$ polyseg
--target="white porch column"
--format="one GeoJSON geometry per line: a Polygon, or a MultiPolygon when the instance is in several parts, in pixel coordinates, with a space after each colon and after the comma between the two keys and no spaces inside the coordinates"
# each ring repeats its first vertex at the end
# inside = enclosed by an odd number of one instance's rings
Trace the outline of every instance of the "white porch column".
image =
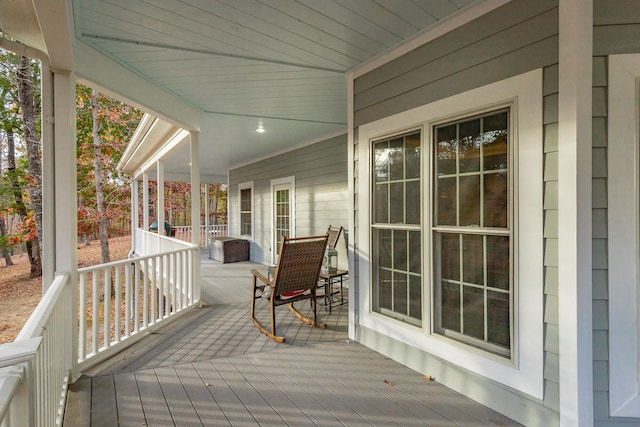
{"type": "MultiPolygon", "coordinates": [[[[165,208],[164,197],[164,163],[162,160],[158,160],[156,164],[157,164],[157,197],[156,216],[158,227],[158,236],[164,235],[165,208]]],[[[160,242],[158,247],[160,250],[160,242]]]]}
{"type": "Polygon", "coordinates": [[[559,163],[558,168],[559,180],[558,197],[559,215],[558,219],[559,237],[558,247],[559,259],[559,322],[560,424],[564,426],[593,426],[592,292],[592,134],[593,0],[559,0],[559,163]]]}
{"type": "Polygon", "coordinates": [[[204,204],[205,204],[204,208],[205,220],[205,231],[204,235],[206,240],[201,244],[204,246],[208,245],[209,228],[210,224],[210,217],[209,219],[210,214],[209,210],[210,200],[210,189],[209,184],[204,184],[205,193],[204,204]]]}
{"type": "Polygon", "coordinates": [[[143,175],[143,222],[142,226],[145,231],[148,231],[150,226],[149,221],[149,206],[150,202],[149,195],[149,177],[148,172],[144,172],[143,175]]]}
{"type": "Polygon", "coordinates": [[[55,241],[55,196],[54,179],[55,175],[54,118],[54,103],[53,90],[54,80],[53,75],[46,61],[42,61],[41,83],[42,87],[42,185],[42,207],[43,211],[42,218],[42,266],[43,270],[42,281],[42,289],[43,295],[53,281],[56,264],[55,241]]]}
{"type": "Polygon", "coordinates": [[[191,211],[192,233],[192,243],[195,245],[200,246],[200,218],[201,209],[200,202],[201,198],[200,177],[199,148],[199,133],[192,131],[190,135],[191,187],[191,211]]]}
{"type": "MultiPolygon", "coordinates": [[[[200,201],[200,173],[199,150],[199,132],[191,131],[190,136],[191,184],[191,193],[192,235],[192,243],[199,247],[200,245],[200,235],[199,231],[200,225],[200,214],[201,210],[200,201]]],[[[201,293],[200,270],[200,252],[196,251],[197,255],[193,257],[191,269],[193,285],[193,301],[200,301],[201,293]]]]}
{"type": "MultiPolygon", "coordinates": [[[[46,245],[49,250],[53,246],[55,257],[55,274],[69,273],[70,281],[75,290],[77,286],[77,197],[76,154],[75,79],[69,74],[53,73],[53,80],[53,98],[54,125],[53,134],[53,178],[54,200],[48,199],[53,205],[51,212],[54,216],[55,242],[46,245]]],[[[78,375],[77,363],[78,347],[78,328],[77,315],[73,314],[70,318],[70,323],[65,333],[71,334],[68,365],[74,380],[78,375]]],[[[78,301],[78,292],[71,292],[73,313],[77,313],[78,301]]],[[[49,192],[52,187],[47,187],[49,192]]]]}
{"type": "Polygon", "coordinates": [[[136,178],[132,178],[131,183],[131,223],[131,229],[132,249],[133,252],[137,246],[136,237],[137,234],[136,229],[140,226],[139,221],[139,182],[136,178]]]}

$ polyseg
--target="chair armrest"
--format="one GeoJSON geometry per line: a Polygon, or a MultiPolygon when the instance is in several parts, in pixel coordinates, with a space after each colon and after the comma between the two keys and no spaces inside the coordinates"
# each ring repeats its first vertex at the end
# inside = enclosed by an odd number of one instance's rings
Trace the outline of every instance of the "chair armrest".
{"type": "Polygon", "coordinates": [[[255,278],[259,279],[260,281],[266,285],[273,287],[273,284],[266,276],[254,269],[250,271],[251,272],[255,278]]]}

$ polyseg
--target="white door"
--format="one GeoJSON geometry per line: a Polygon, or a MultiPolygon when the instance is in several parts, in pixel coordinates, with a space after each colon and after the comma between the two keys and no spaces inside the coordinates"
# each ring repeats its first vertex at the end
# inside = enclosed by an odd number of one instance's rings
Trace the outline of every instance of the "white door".
{"type": "Polygon", "coordinates": [[[273,201],[273,221],[272,228],[273,232],[272,257],[273,264],[277,264],[277,257],[279,253],[281,242],[283,236],[293,237],[293,211],[294,207],[293,200],[293,184],[290,182],[273,185],[272,189],[273,201]]]}

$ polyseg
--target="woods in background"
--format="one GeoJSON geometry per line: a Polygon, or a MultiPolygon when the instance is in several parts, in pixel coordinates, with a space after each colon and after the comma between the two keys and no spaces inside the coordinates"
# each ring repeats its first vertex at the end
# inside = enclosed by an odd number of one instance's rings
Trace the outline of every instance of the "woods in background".
{"type": "MultiPolygon", "coordinates": [[[[0,251],[6,265],[12,265],[11,254],[24,248],[29,258],[32,278],[41,276],[42,202],[41,161],[42,157],[40,65],[37,61],[0,49],[0,251]]],[[[81,85],[77,85],[76,98],[78,241],[87,243],[98,238],[101,243],[102,263],[110,262],[108,238],[129,234],[131,230],[131,199],[129,177],[120,175],[116,168],[129,140],[142,116],[142,112],[126,104],[81,85]]],[[[190,184],[165,182],[165,197],[167,219],[175,226],[191,226],[190,184]]],[[[209,190],[209,224],[226,224],[227,198],[225,185],[210,185],[209,190]]],[[[201,207],[205,198],[201,190],[201,207]]]]}

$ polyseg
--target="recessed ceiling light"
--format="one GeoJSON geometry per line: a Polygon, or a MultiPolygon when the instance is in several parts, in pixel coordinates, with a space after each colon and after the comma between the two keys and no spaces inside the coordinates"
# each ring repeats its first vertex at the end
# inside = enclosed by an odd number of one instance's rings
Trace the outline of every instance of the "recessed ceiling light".
{"type": "Polygon", "coordinates": [[[264,127],[263,126],[262,122],[260,122],[258,127],[255,132],[260,133],[265,133],[266,131],[264,127]]]}

